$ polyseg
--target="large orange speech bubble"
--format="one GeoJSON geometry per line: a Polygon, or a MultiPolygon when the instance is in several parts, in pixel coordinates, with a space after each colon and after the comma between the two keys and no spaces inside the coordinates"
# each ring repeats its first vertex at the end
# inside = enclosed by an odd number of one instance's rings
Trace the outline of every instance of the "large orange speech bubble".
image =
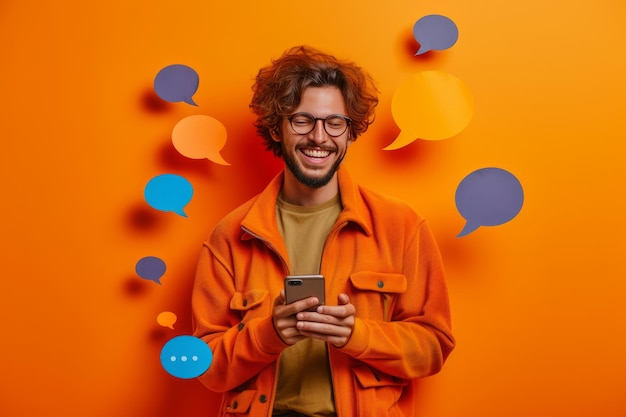
{"type": "Polygon", "coordinates": [[[391,107],[393,118],[401,130],[399,136],[383,150],[393,150],[406,146],[417,139],[432,140],[440,140],[449,138],[461,132],[468,124],[473,114],[473,98],[467,86],[458,78],[445,72],[434,70],[429,70],[416,73],[410,77],[397,88],[392,99],[391,107]]]}

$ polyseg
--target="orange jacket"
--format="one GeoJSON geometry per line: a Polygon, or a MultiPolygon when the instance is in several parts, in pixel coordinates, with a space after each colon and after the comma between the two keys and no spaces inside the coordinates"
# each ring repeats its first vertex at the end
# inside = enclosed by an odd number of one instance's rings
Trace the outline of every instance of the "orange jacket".
{"type": "MultiPolygon", "coordinates": [[[[322,255],[321,272],[326,278],[326,304],[336,304],[339,293],[347,293],[357,312],[352,337],[343,348],[328,346],[337,417],[415,416],[415,379],[437,373],[455,344],[450,328],[449,304],[440,255],[430,230],[424,220],[405,204],[364,189],[354,184],[344,168],[338,174],[343,210],[329,234],[322,255]]],[[[272,312],[274,300],[283,287],[284,276],[289,273],[289,263],[286,249],[276,225],[275,206],[283,178],[281,173],[261,193],[226,216],[216,227],[204,246],[199,260],[192,298],[194,335],[207,341],[213,353],[213,361],[207,372],[199,378],[210,390],[223,393],[220,415],[270,416],[275,393],[279,356],[286,346],[273,327],[272,312]]]]}

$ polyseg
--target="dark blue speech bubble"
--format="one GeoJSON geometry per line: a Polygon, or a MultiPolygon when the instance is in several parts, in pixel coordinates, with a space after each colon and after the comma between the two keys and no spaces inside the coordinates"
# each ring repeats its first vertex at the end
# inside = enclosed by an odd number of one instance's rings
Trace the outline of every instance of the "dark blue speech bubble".
{"type": "Polygon", "coordinates": [[[420,55],[432,50],[444,50],[449,48],[455,44],[458,38],[458,29],[456,25],[452,20],[445,16],[439,15],[428,15],[421,18],[414,24],[413,31],[414,37],[420,45],[419,49],[414,55],[420,55]]]}
{"type": "Polygon", "coordinates": [[[522,207],[524,199],[524,193],[520,182],[514,175],[507,171],[499,168],[484,168],[475,171],[466,176],[457,187],[455,198],[457,208],[459,212],[466,220],[466,224],[457,237],[462,237],[472,232],[481,226],[494,226],[503,224],[511,220],[518,214],[522,207]]]}
{"type": "Polygon", "coordinates": [[[161,259],[157,257],[151,256],[147,256],[140,259],[136,264],[135,268],[137,275],[144,279],[152,281],[158,284],[161,284],[160,279],[166,272],[166,266],[165,262],[161,259]]]}
{"type": "Polygon", "coordinates": [[[194,336],[187,335],[183,335],[172,338],[163,346],[160,356],[160,360],[163,368],[171,375],[178,378],[185,379],[195,378],[206,372],[212,363],[213,355],[211,350],[206,342],[194,336]]]}
{"type": "Polygon", "coordinates": [[[163,100],[171,102],[185,102],[191,105],[197,106],[192,97],[197,91],[199,83],[199,77],[195,70],[185,65],[175,64],[163,68],[157,74],[154,81],[154,88],[157,95],[163,100]]]}
{"type": "Polygon", "coordinates": [[[184,208],[189,202],[193,195],[193,187],[187,179],[177,174],[162,174],[151,179],[146,186],[144,190],[144,196],[149,205],[158,210],[169,212],[174,212],[180,216],[187,217],[184,208]]]}

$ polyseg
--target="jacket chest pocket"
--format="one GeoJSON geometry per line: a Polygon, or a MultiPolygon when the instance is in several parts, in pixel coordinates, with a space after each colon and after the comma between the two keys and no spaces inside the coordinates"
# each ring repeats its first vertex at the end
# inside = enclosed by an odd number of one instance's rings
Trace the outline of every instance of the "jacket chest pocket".
{"type": "Polygon", "coordinates": [[[257,317],[264,317],[271,313],[271,309],[269,291],[264,289],[252,289],[240,292],[235,292],[232,297],[230,303],[230,309],[240,312],[243,321],[247,321],[250,319],[257,317]]]}
{"type": "Polygon", "coordinates": [[[351,301],[355,306],[357,313],[359,317],[389,321],[391,320],[391,313],[397,296],[406,292],[407,286],[407,280],[405,274],[393,273],[385,273],[370,271],[361,271],[350,274],[350,280],[352,287],[351,301]]]}

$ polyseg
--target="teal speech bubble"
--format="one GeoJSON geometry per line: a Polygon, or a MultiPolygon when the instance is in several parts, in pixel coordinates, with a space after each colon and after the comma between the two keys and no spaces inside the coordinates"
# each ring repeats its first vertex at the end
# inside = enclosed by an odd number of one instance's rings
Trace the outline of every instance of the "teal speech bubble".
{"type": "Polygon", "coordinates": [[[185,178],[176,174],[162,174],[151,179],[146,186],[144,190],[144,195],[145,199],[150,206],[158,210],[168,212],[173,212],[184,217],[188,217],[184,211],[185,206],[189,203],[193,195],[193,185],[185,178]]]}

